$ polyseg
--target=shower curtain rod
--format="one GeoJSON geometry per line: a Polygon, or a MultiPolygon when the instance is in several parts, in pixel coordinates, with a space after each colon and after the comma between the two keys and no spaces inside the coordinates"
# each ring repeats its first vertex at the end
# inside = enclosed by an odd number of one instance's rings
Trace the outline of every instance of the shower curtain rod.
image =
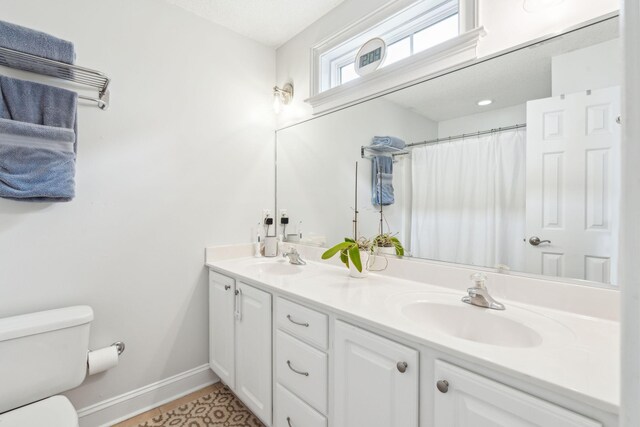
{"type": "Polygon", "coordinates": [[[526,123],[503,127],[501,127],[488,130],[471,133],[452,136],[419,142],[407,144],[405,148],[417,147],[415,146],[431,145],[441,143],[473,136],[478,136],[493,133],[524,128],[526,127],[526,123]]]}

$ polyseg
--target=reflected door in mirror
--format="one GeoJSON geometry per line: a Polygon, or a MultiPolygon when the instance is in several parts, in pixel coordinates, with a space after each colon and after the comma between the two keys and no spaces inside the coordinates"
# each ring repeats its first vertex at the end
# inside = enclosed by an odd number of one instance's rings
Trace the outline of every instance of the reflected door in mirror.
{"type": "Polygon", "coordinates": [[[570,277],[605,283],[612,283],[612,258],[615,246],[617,201],[615,189],[619,188],[617,176],[620,141],[620,126],[615,122],[620,113],[620,87],[606,88],[527,102],[527,204],[526,221],[527,271],[552,276],[570,277]]]}

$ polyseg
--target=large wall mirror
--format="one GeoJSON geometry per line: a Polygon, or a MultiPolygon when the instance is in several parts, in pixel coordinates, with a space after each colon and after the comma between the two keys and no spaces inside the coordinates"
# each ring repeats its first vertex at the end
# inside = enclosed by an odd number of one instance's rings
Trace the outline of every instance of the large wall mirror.
{"type": "Polygon", "coordinates": [[[304,244],[331,246],[352,235],[352,221],[355,205],[355,166],[358,161],[358,187],[359,235],[372,238],[380,229],[379,190],[383,184],[383,229],[396,235],[412,257],[583,281],[587,284],[615,284],[619,182],[621,50],[617,15],[468,66],[434,79],[277,131],[277,209],[286,209],[290,224],[284,233],[304,244]],[[406,147],[390,153],[368,148],[374,136],[390,136],[405,142],[406,147]]]}

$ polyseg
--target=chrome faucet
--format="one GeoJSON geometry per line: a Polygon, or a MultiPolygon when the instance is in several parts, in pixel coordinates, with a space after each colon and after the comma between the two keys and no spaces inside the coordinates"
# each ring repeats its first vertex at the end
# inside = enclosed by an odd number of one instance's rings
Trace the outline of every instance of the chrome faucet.
{"type": "Polygon", "coordinates": [[[298,252],[295,248],[291,247],[288,252],[283,252],[283,257],[287,257],[289,260],[290,264],[299,265],[306,265],[306,262],[301,258],[299,253],[298,252]]]}
{"type": "Polygon", "coordinates": [[[503,304],[496,301],[490,296],[485,284],[487,277],[484,273],[475,273],[470,276],[470,279],[474,282],[474,286],[467,289],[468,295],[462,298],[462,302],[481,307],[499,310],[504,310],[505,306],[503,304]]]}

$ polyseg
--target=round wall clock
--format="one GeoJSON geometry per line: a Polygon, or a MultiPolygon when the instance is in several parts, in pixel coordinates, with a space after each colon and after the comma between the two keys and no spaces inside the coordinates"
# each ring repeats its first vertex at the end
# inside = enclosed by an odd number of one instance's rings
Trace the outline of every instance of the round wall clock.
{"type": "Polygon", "coordinates": [[[376,71],[383,62],[386,56],[386,42],[380,38],[375,38],[366,42],[359,50],[356,56],[355,63],[355,68],[357,75],[364,76],[373,72],[376,71]]]}

